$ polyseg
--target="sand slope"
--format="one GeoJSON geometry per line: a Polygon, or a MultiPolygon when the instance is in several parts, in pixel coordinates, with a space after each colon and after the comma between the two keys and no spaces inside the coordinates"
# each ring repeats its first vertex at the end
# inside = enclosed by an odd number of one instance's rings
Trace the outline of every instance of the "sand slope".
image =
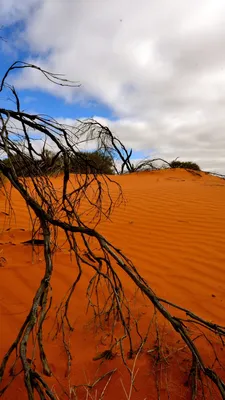
{"type": "MultiPolygon", "coordinates": [[[[122,186],[125,203],[115,210],[110,221],[104,221],[97,228],[130,258],[158,295],[192,310],[203,317],[222,325],[225,325],[225,286],[224,282],[225,270],[225,181],[205,174],[200,177],[181,170],[168,170],[149,173],[143,173],[114,177],[122,186]]],[[[0,256],[5,259],[0,270],[0,302],[1,310],[0,359],[13,340],[29,309],[29,303],[32,299],[43,273],[43,255],[41,251],[34,257],[31,248],[20,243],[31,238],[31,227],[28,214],[20,195],[13,190],[12,199],[15,215],[9,220],[5,206],[5,197],[0,194],[0,256]]],[[[89,274],[88,270],[78,288],[78,295],[74,303],[74,320],[76,324],[76,331],[71,337],[74,359],[74,375],[76,382],[85,381],[85,375],[93,376],[98,366],[91,360],[96,354],[97,339],[93,339],[92,330],[82,326],[89,320],[85,314],[86,306],[84,294],[89,274]]],[[[65,249],[56,255],[53,282],[54,304],[58,304],[74,279],[74,266],[70,261],[69,253],[65,249]]],[[[148,360],[140,361],[138,377],[138,392],[134,393],[132,399],[156,399],[152,383],[153,377],[146,367],[148,360]]],[[[65,356],[62,346],[50,340],[46,340],[51,366],[54,372],[65,378],[65,356]]],[[[126,373],[121,369],[120,375],[114,383],[113,389],[107,394],[106,399],[115,399],[115,390],[118,399],[125,399],[120,379],[127,380],[126,373]]],[[[23,399],[19,379],[3,398],[8,399],[23,399]]],[[[173,375],[170,376],[172,398],[186,398],[184,389],[172,385],[173,375]]],[[[115,367],[120,368],[122,359],[116,359],[101,366],[106,371],[115,367]]],[[[132,287],[127,279],[126,286],[129,291],[132,287]]],[[[60,178],[52,179],[57,186],[60,178]]]]}

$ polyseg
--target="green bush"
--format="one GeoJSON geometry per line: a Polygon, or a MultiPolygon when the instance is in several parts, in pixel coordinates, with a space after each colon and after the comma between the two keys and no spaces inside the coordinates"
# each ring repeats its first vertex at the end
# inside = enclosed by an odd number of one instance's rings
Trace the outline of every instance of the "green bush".
{"type": "Polygon", "coordinates": [[[70,161],[71,165],[70,170],[74,173],[80,173],[84,174],[88,173],[107,174],[113,174],[114,172],[113,162],[112,158],[108,155],[100,151],[96,151],[92,152],[77,152],[77,154],[72,157],[70,161]]]}
{"type": "Polygon", "coordinates": [[[171,162],[170,165],[171,168],[180,168],[193,170],[197,171],[201,171],[201,170],[198,164],[195,163],[190,161],[188,161],[184,162],[175,160],[171,162]]]}
{"type": "MultiPolygon", "coordinates": [[[[11,156],[10,160],[8,159],[3,160],[3,163],[10,168],[12,164],[18,176],[29,177],[37,175],[37,173],[40,175],[44,174],[51,175],[55,175],[59,174],[63,172],[64,164],[63,156],[61,155],[57,156],[52,152],[45,150],[42,155],[42,159],[31,160],[29,155],[17,155],[11,156]]],[[[114,174],[113,159],[108,155],[103,152],[99,151],[95,151],[93,152],[78,152],[70,156],[69,165],[69,169],[71,173],[76,173],[87,174],[91,173],[98,174],[114,174]]]]}

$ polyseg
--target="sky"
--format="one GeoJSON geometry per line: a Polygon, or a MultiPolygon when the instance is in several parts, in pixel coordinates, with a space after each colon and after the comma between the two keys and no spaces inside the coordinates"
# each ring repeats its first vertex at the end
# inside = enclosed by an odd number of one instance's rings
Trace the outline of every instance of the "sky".
{"type": "MultiPolygon", "coordinates": [[[[22,0],[0,0],[0,34],[5,40],[0,40],[0,77],[15,60],[30,62],[52,72],[64,74],[66,78],[80,83],[80,87],[63,88],[50,83],[39,73],[33,70],[27,70],[9,77],[8,82],[14,84],[20,95],[22,108],[28,112],[45,113],[63,122],[69,120],[71,124],[78,118],[93,117],[107,125],[121,140],[129,148],[133,148],[133,158],[158,157],[171,161],[179,156],[180,160],[197,162],[203,169],[225,174],[225,0],[113,0],[22,0]]],[[[0,105],[11,109],[14,105],[3,92],[0,96],[0,105]]]]}

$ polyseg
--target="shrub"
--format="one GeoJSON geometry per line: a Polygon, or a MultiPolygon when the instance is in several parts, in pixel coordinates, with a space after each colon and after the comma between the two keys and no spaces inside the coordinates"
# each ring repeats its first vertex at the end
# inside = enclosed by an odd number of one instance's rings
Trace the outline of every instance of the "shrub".
{"type": "Polygon", "coordinates": [[[96,151],[92,152],[78,152],[71,160],[71,172],[78,173],[82,173],[86,174],[86,173],[109,174],[114,174],[113,159],[108,155],[103,152],[99,151],[96,151]]]}
{"type": "MultiPolygon", "coordinates": [[[[21,176],[26,177],[33,176],[33,171],[35,171],[34,162],[32,163],[30,162],[29,157],[24,157],[20,154],[14,154],[16,155],[11,155],[10,158],[11,159],[7,158],[1,161],[7,166],[7,167],[12,168],[12,164],[17,176],[21,176]]],[[[39,163],[37,160],[37,167],[39,163]]]]}
{"type": "Polygon", "coordinates": [[[197,171],[201,171],[201,170],[198,164],[195,163],[190,161],[188,161],[184,162],[175,160],[171,162],[170,165],[171,168],[178,168],[189,169],[197,171]]]}
{"type": "MultiPolygon", "coordinates": [[[[58,156],[52,152],[45,150],[42,155],[42,159],[30,159],[29,155],[26,156],[18,154],[10,157],[10,161],[9,159],[2,160],[4,164],[9,167],[13,164],[13,166],[16,172],[17,176],[29,177],[33,176],[46,174],[49,175],[56,175],[64,170],[64,162],[62,156],[58,156]]],[[[88,174],[86,173],[105,174],[114,174],[113,159],[107,154],[98,150],[93,152],[78,152],[70,158],[70,172],[75,173],[88,174]]]]}

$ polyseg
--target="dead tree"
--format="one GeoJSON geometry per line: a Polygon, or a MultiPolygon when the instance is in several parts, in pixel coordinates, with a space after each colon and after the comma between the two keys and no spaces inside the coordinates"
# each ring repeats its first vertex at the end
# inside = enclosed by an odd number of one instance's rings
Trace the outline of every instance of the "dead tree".
{"type": "MultiPolygon", "coordinates": [[[[44,74],[46,78],[60,85],[74,86],[74,84],[59,76],[32,65],[18,62],[12,65],[6,73],[1,83],[0,91],[9,88],[14,97],[16,106],[14,110],[0,108],[0,149],[8,159],[7,163],[0,159],[0,171],[22,196],[28,208],[36,217],[32,219],[34,240],[37,229],[41,229],[43,236],[45,264],[44,275],[36,292],[29,312],[17,336],[2,360],[0,371],[0,379],[4,379],[7,369],[11,371],[9,381],[1,390],[1,395],[6,391],[9,385],[16,377],[15,366],[19,359],[22,363],[24,382],[29,400],[33,400],[36,392],[40,399],[57,399],[48,384],[47,378],[51,373],[43,339],[43,326],[51,305],[51,281],[53,270],[53,255],[57,248],[57,237],[59,229],[64,232],[71,251],[76,257],[76,279],[60,305],[56,313],[58,331],[64,333],[72,328],[68,313],[71,298],[76,295],[77,284],[82,278],[84,266],[88,266],[93,272],[87,290],[89,305],[94,314],[96,324],[102,325],[107,320],[112,324],[111,343],[113,343],[115,321],[121,325],[125,337],[129,345],[129,357],[133,357],[137,350],[133,342],[133,326],[136,326],[120,276],[120,271],[123,271],[160,314],[169,322],[176,333],[183,341],[192,356],[192,365],[190,373],[190,384],[192,391],[192,399],[196,397],[196,383],[199,378],[211,381],[217,388],[222,398],[225,399],[225,384],[214,368],[206,365],[198,348],[187,326],[199,326],[207,332],[212,333],[224,344],[225,328],[203,319],[192,312],[158,297],[132,262],[124,254],[97,231],[97,226],[102,217],[109,218],[115,206],[119,205],[123,199],[121,187],[109,176],[99,174],[97,169],[90,174],[71,176],[70,163],[74,153],[84,162],[79,147],[82,142],[90,140],[95,142],[97,147],[112,157],[116,155],[122,160],[122,173],[125,167],[132,173],[133,169],[130,159],[131,154],[117,137],[112,134],[108,127],[104,127],[96,121],[78,121],[75,127],[63,126],[53,119],[27,113],[21,111],[19,98],[15,89],[6,83],[9,73],[18,68],[34,68],[44,74]],[[60,192],[56,190],[47,172],[44,175],[37,161],[42,159],[43,152],[37,151],[32,136],[33,129],[43,136],[43,149],[46,141],[51,140],[56,154],[51,161],[52,169],[60,156],[63,186],[60,192]],[[42,367],[42,371],[35,370],[33,362],[29,357],[27,344],[32,333],[36,335],[42,367]],[[95,222],[94,227],[88,226],[80,212],[80,205],[83,201],[87,204],[95,222]],[[22,173],[18,176],[16,165],[19,159],[30,169],[29,180],[22,173]],[[107,292],[107,298],[103,305],[97,298],[102,282],[107,292]],[[185,317],[175,316],[168,310],[168,306],[183,312],[185,317]],[[114,184],[117,189],[117,196],[112,197],[108,184],[114,184]],[[77,244],[82,240],[82,247],[77,244]]],[[[64,344],[68,357],[68,366],[71,362],[69,345],[64,340],[64,344]]],[[[110,348],[106,356],[110,359],[110,348]]],[[[141,340],[141,349],[145,341],[141,340]]],[[[124,352],[121,348],[125,364],[124,352]]],[[[90,169],[87,161],[87,171],[90,169]]]]}

